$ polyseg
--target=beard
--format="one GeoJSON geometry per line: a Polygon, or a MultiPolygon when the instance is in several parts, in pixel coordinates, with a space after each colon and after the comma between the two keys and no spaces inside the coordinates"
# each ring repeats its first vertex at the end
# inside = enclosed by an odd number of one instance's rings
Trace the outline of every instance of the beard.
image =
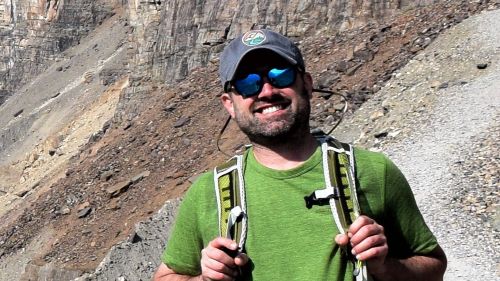
{"type": "MultiPolygon", "coordinates": [[[[235,120],[240,128],[247,136],[251,142],[264,145],[270,145],[292,141],[294,137],[299,137],[303,134],[309,132],[310,103],[307,91],[304,86],[298,97],[296,107],[293,109],[291,102],[288,106],[286,113],[272,118],[267,118],[264,120],[259,119],[252,114],[244,114],[236,109],[235,113],[235,120]]],[[[286,101],[284,97],[280,95],[274,95],[265,102],[279,102],[286,101]]],[[[255,104],[259,104],[257,100],[255,104]]]]}

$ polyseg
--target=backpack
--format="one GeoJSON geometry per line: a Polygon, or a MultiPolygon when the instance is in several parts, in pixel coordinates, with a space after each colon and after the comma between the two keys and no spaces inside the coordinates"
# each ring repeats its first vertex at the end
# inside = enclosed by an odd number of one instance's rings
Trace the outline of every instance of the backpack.
{"type": "MultiPolygon", "coordinates": [[[[354,155],[352,145],[342,143],[330,136],[323,133],[316,133],[315,136],[321,144],[323,169],[326,188],[314,191],[311,195],[304,197],[306,207],[311,208],[315,205],[330,205],[334,221],[340,233],[345,234],[351,224],[360,214],[360,208],[357,199],[354,164],[354,155]]],[[[214,169],[214,182],[218,208],[219,224],[219,235],[232,239],[238,244],[238,251],[243,252],[246,238],[248,219],[247,215],[244,182],[244,162],[243,155],[237,155],[214,169]]],[[[353,274],[356,281],[364,281],[371,280],[367,273],[366,263],[357,260],[347,247],[342,251],[348,260],[352,262],[354,266],[353,274]]]]}

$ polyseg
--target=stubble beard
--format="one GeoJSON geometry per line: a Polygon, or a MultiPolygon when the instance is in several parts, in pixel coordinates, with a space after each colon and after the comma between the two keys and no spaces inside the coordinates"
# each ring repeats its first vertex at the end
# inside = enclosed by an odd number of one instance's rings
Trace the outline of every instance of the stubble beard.
{"type": "Polygon", "coordinates": [[[247,136],[252,143],[268,146],[286,143],[293,141],[309,131],[310,103],[308,99],[308,94],[304,86],[297,102],[297,110],[289,109],[287,113],[275,118],[263,120],[259,119],[252,115],[246,116],[237,111],[235,115],[235,120],[240,128],[247,136]]]}

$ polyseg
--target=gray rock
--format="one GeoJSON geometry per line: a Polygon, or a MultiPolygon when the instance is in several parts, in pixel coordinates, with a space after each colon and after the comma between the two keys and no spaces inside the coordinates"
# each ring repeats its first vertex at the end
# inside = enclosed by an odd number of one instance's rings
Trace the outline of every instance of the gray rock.
{"type": "Polygon", "coordinates": [[[477,63],[477,68],[483,70],[481,69],[485,69],[489,66],[488,65],[487,63],[479,63],[478,65],[477,63]]]}
{"type": "Polygon", "coordinates": [[[113,176],[115,174],[113,170],[107,170],[109,171],[104,171],[100,176],[100,180],[102,181],[106,181],[110,180],[113,176]]]}
{"type": "Polygon", "coordinates": [[[183,126],[187,124],[188,122],[189,124],[190,118],[188,117],[181,117],[173,124],[174,128],[178,128],[183,126]]]}
{"type": "Polygon", "coordinates": [[[83,218],[87,216],[92,212],[92,208],[90,207],[86,207],[84,208],[80,210],[79,210],[77,214],[78,218],[83,218]]]}
{"type": "Polygon", "coordinates": [[[111,250],[93,273],[83,275],[73,280],[75,281],[101,281],[114,280],[118,277],[127,280],[150,280],[159,264],[162,253],[169,236],[169,231],[181,200],[177,199],[166,202],[160,211],[148,220],[140,223],[136,225],[134,234],[126,241],[120,243],[112,248],[111,250]]]}
{"type": "Polygon", "coordinates": [[[73,270],[61,268],[56,266],[52,264],[46,264],[41,266],[30,263],[26,266],[25,271],[22,275],[19,280],[25,280],[36,281],[49,280],[68,281],[73,279],[81,275],[83,271],[77,270],[73,270]]]}
{"type": "Polygon", "coordinates": [[[144,178],[149,176],[150,175],[150,171],[145,171],[131,178],[131,184],[134,184],[140,181],[144,178]]]}
{"type": "Polygon", "coordinates": [[[115,197],[126,191],[128,188],[132,183],[130,180],[126,180],[121,182],[120,182],[111,186],[107,188],[106,187],[106,192],[108,193],[110,197],[115,197]]]}
{"type": "Polygon", "coordinates": [[[187,91],[185,91],[181,93],[180,96],[182,99],[186,99],[190,97],[191,96],[191,92],[187,91]]]}

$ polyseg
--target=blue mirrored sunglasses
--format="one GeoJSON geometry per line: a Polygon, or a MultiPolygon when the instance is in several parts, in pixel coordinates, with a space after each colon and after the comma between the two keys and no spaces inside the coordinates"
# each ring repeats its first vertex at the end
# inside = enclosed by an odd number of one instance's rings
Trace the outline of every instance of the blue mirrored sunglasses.
{"type": "Polygon", "coordinates": [[[263,74],[267,77],[268,82],[274,87],[279,88],[283,88],[291,86],[295,82],[296,74],[296,67],[287,67],[285,68],[272,68],[267,71],[267,73],[250,73],[241,78],[239,78],[231,82],[231,86],[235,89],[236,93],[240,94],[242,97],[247,98],[256,95],[260,93],[263,87],[264,83],[263,74]]]}

